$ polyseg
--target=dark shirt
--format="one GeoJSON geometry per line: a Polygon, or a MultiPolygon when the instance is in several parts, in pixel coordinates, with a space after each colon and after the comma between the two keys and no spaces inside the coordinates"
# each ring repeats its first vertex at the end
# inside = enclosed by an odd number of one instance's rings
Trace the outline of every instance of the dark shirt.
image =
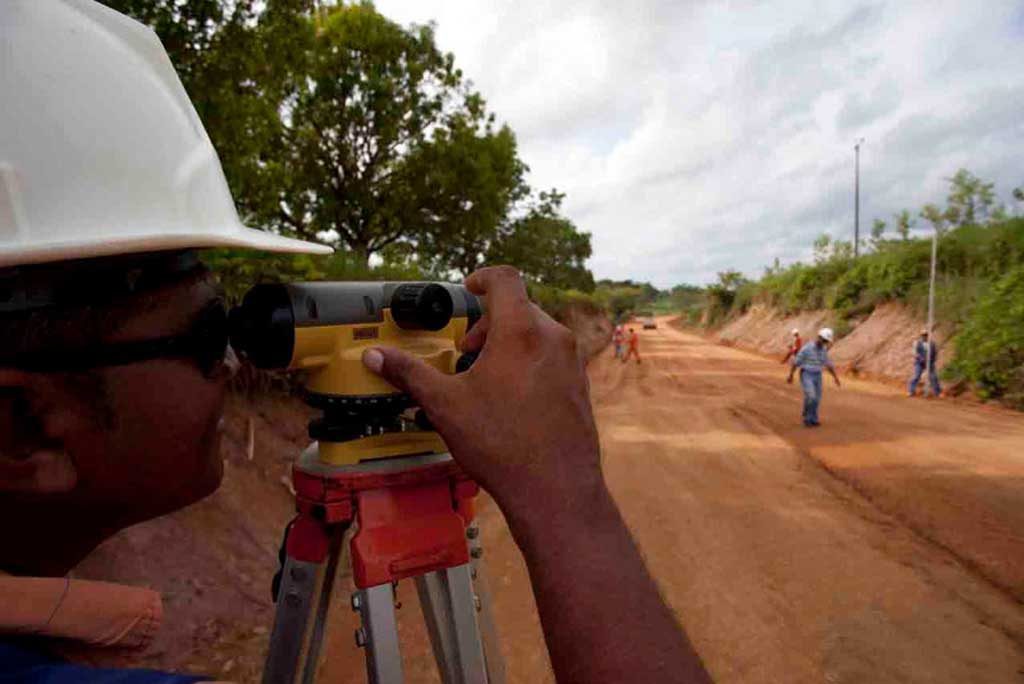
{"type": "Polygon", "coordinates": [[[180,675],[146,669],[117,669],[95,668],[72,664],[43,654],[35,650],[24,639],[0,639],[0,684],[191,684],[195,682],[211,681],[210,677],[180,675]]]}

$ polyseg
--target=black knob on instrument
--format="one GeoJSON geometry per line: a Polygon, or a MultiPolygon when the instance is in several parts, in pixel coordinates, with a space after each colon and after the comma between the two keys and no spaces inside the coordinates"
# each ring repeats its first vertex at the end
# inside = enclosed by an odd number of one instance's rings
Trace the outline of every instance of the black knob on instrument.
{"type": "Polygon", "coordinates": [[[406,330],[422,330],[437,331],[443,329],[450,322],[454,308],[452,297],[446,288],[437,284],[422,284],[411,283],[398,286],[391,297],[391,316],[399,327],[406,330]]]}

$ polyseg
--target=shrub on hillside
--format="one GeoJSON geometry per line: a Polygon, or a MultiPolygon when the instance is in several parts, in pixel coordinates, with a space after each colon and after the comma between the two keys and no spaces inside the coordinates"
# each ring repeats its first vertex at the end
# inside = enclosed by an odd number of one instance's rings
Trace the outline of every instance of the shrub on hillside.
{"type": "Polygon", "coordinates": [[[970,381],[982,397],[1001,398],[1009,404],[1024,409],[1024,265],[1020,265],[1010,271],[992,286],[980,300],[954,340],[956,356],[946,371],[948,376],[970,381]]]}

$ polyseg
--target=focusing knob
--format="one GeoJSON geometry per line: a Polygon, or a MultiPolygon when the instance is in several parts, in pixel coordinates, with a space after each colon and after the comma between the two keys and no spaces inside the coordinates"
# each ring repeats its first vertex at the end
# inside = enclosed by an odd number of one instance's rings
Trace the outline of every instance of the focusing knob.
{"type": "Polygon", "coordinates": [[[437,284],[423,284],[407,283],[396,287],[391,299],[391,317],[399,327],[406,330],[419,330],[438,331],[447,326],[451,319],[454,309],[452,297],[446,288],[437,284]]]}

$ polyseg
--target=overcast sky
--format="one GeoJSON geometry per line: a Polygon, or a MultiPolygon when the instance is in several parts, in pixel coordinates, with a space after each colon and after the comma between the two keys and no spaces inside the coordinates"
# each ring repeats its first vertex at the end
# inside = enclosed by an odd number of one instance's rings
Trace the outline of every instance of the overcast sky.
{"type": "Polygon", "coordinates": [[[1024,185],[1024,0],[850,2],[823,0],[756,2],[660,0],[376,0],[379,11],[402,23],[436,21],[438,41],[487,99],[492,110],[515,130],[534,188],[556,187],[567,193],[567,215],[593,236],[594,254],[589,265],[597,277],[645,279],[660,287],[713,280],[717,271],[735,268],[755,277],[777,257],[784,263],[808,258],[813,238],[823,232],[850,238],[853,228],[853,142],[865,137],[861,155],[861,231],[868,231],[872,219],[944,199],[946,178],[962,166],[993,182],[1008,204],[1010,188],[1024,185]]]}

